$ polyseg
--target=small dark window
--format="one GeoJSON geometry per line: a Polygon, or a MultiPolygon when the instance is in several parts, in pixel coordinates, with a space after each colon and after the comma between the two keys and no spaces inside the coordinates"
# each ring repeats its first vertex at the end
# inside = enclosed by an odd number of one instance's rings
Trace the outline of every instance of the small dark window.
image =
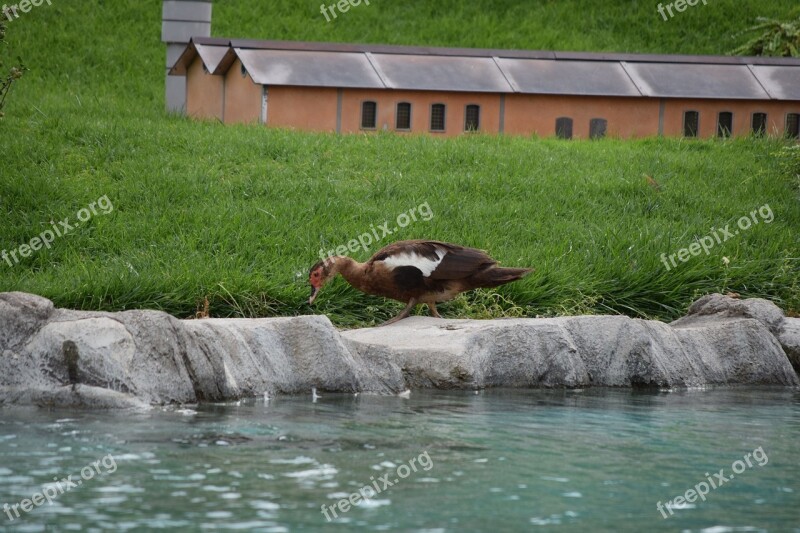
{"type": "Polygon", "coordinates": [[[377,106],[376,102],[372,101],[366,101],[362,103],[361,129],[376,129],[377,110],[377,106]]]}
{"type": "Polygon", "coordinates": [[[480,106],[472,104],[466,106],[465,113],[465,131],[478,131],[480,124],[480,106]]]}
{"type": "Polygon", "coordinates": [[[411,130],[411,104],[406,102],[397,104],[396,113],[396,130],[411,130]]]}
{"type": "Polygon", "coordinates": [[[762,136],[766,133],[767,125],[767,114],[765,113],[758,112],[752,114],[752,122],[751,126],[753,135],[762,136]]]}
{"type": "Polygon", "coordinates": [[[717,137],[728,137],[732,135],[733,115],[731,112],[720,112],[718,117],[717,137]]]}
{"type": "Polygon", "coordinates": [[[246,77],[247,75],[247,71],[243,63],[240,65],[240,69],[242,77],[246,77]]]}
{"type": "Polygon", "coordinates": [[[445,104],[433,104],[431,107],[431,118],[430,127],[431,131],[445,131],[445,104]]]}
{"type": "Polygon", "coordinates": [[[699,112],[695,111],[686,111],[684,114],[684,121],[683,128],[685,137],[697,137],[698,133],[699,121],[699,112]]]}
{"type": "Polygon", "coordinates": [[[786,117],[786,135],[791,138],[800,138],[800,114],[796,113],[789,113],[786,117]]]}
{"type": "Polygon", "coordinates": [[[607,120],[600,118],[595,118],[590,120],[590,138],[595,139],[605,137],[607,129],[607,120]]]}
{"type": "Polygon", "coordinates": [[[560,117],[556,119],[556,133],[557,137],[564,139],[572,139],[573,121],[570,117],[560,117]]]}

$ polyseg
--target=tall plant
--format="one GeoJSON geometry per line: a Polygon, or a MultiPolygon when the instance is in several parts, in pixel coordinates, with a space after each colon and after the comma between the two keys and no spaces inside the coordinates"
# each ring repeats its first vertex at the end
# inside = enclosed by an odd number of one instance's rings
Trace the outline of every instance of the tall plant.
{"type": "Polygon", "coordinates": [[[3,109],[5,105],[7,97],[14,83],[21,78],[23,74],[27,69],[19,57],[16,63],[7,68],[4,57],[5,53],[4,49],[7,45],[6,38],[7,25],[0,19],[0,118],[4,117],[3,109]]]}
{"type": "Polygon", "coordinates": [[[732,54],[741,55],[774,56],[787,57],[800,57],[800,16],[795,20],[783,21],[759,17],[756,25],[744,30],[742,34],[757,32],[761,32],[745,44],[733,50],[732,54]]]}

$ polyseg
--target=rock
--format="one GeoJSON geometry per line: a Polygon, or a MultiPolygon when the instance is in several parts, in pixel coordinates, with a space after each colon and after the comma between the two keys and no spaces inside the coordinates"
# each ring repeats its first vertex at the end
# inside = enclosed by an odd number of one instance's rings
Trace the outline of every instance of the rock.
{"type": "Polygon", "coordinates": [[[430,387],[443,388],[478,388],[492,386],[562,386],[575,387],[587,382],[587,372],[569,336],[556,319],[536,320],[532,319],[480,320],[444,320],[426,317],[410,317],[391,326],[347,331],[342,333],[352,351],[368,359],[374,355],[391,360],[401,367],[407,383],[412,388],[430,387]]]}
{"type": "Polygon", "coordinates": [[[779,341],[796,372],[800,375],[800,318],[785,318],[784,326],[778,337],[779,341]]]}
{"type": "Polygon", "coordinates": [[[698,386],[716,384],[800,384],[779,343],[760,321],[752,319],[707,320],[702,326],[674,327],[660,322],[637,320],[621,316],[586,316],[547,319],[471,320],[441,320],[425,317],[412,317],[388,327],[347,331],[343,333],[352,349],[367,358],[376,353],[393,360],[401,367],[409,386],[447,388],[520,387],[651,386],[658,387],[698,386]]]}
{"type": "Polygon", "coordinates": [[[27,341],[37,330],[41,328],[54,311],[53,302],[38,296],[16,292],[0,293],[0,316],[2,320],[0,324],[0,347],[9,350],[15,350],[27,341]]]}
{"type": "Polygon", "coordinates": [[[325,316],[240,320],[234,319],[180,320],[159,311],[132,311],[109,313],[56,310],[49,301],[36,296],[17,293],[0,294],[0,404],[124,406],[230,400],[264,394],[309,392],[313,386],[322,391],[363,391],[389,394],[403,390],[404,384],[399,368],[386,362],[369,364],[347,350],[338,332],[325,316]]]}
{"type": "Polygon", "coordinates": [[[773,335],[778,335],[784,320],[784,312],[773,303],[765,299],[756,298],[741,300],[715,293],[701,297],[690,306],[687,316],[676,321],[671,324],[677,326],[700,324],[727,318],[750,318],[758,320],[768,328],[773,335]]]}
{"type": "Polygon", "coordinates": [[[70,385],[48,389],[22,388],[14,388],[4,391],[0,397],[0,404],[32,405],[45,408],[58,407],[65,407],[99,409],[121,409],[148,410],[152,407],[143,401],[131,395],[107,389],[78,384],[74,387],[70,385]]]}
{"type": "Polygon", "coordinates": [[[195,345],[188,353],[191,361],[189,366],[195,369],[193,382],[203,384],[198,393],[199,400],[214,400],[259,395],[266,391],[286,393],[309,392],[314,386],[320,390],[350,392],[364,391],[379,392],[394,392],[402,389],[403,381],[399,368],[385,367],[377,373],[359,357],[354,357],[344,344],[338,332],[326,316],[303,316],[299,317],[262,319],[211,319],[184,321],[183,326],[195,345]]]}
{"type": "Polygon", "coordinates": [[[222,319],[180,320],[159,311],[87,312],[57,309],[45,298],[19,293],[0,293],[0,404],[110,408],[146,408],[151,405],[233,400],[249,396],[330,391],[396,394],[409,388],[558,387],[614,386],[619,387],[676,387],[715,384],[769,384],[797,386],[800,355],[800,319],[785,319],[780,309],[764,299],[736,300],[719,295],[705,296],[691,306],[689,315],[671,324],[612,316],[586,316],[543,319],[453,320],[413,317],[388,327],[338,332],[324,315],[265,319],[222,319]]]}

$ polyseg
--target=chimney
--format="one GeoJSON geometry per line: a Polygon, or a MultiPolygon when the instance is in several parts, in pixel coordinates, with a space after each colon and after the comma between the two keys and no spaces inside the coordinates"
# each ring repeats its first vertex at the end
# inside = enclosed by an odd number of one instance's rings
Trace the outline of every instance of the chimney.
{"type": "Polygon", "coordinates": [[[162,14],[162,42],[167,44],[165,77],[166,81],[165,99],[167,111],[185,113],[186,97],[186,78],[182,76],[169,76],[168,71],[177,61],[192,37],[210,37],[212,6],[211,0],[164,0],[162,14]]]}

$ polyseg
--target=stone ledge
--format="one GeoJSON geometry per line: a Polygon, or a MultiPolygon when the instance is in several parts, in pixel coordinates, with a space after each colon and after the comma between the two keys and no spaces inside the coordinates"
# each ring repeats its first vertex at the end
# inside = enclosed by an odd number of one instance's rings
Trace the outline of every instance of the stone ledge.
{"type": "Polygon", "coordinates": [[[0,293],[0,405],[128,407],[232,400],[268,394],[308,393],[313,386],[322,391],[395,394],[408,388],[561,387],[690,387],[708,385],[800,385],[796,371],[800,363],[800,319],[786,319],[776,305],[762,299],[736,300],[720,295],[705,296],[693,304],[687,316],[671,324],[612,316],[584,316],[541,319],[457,320],[412,317],[387,327],[338,332],[324,315],[280,318],[180,320],[159,311],[87,312],[56,309],[48,299],[22,293],[0,293]]]}

